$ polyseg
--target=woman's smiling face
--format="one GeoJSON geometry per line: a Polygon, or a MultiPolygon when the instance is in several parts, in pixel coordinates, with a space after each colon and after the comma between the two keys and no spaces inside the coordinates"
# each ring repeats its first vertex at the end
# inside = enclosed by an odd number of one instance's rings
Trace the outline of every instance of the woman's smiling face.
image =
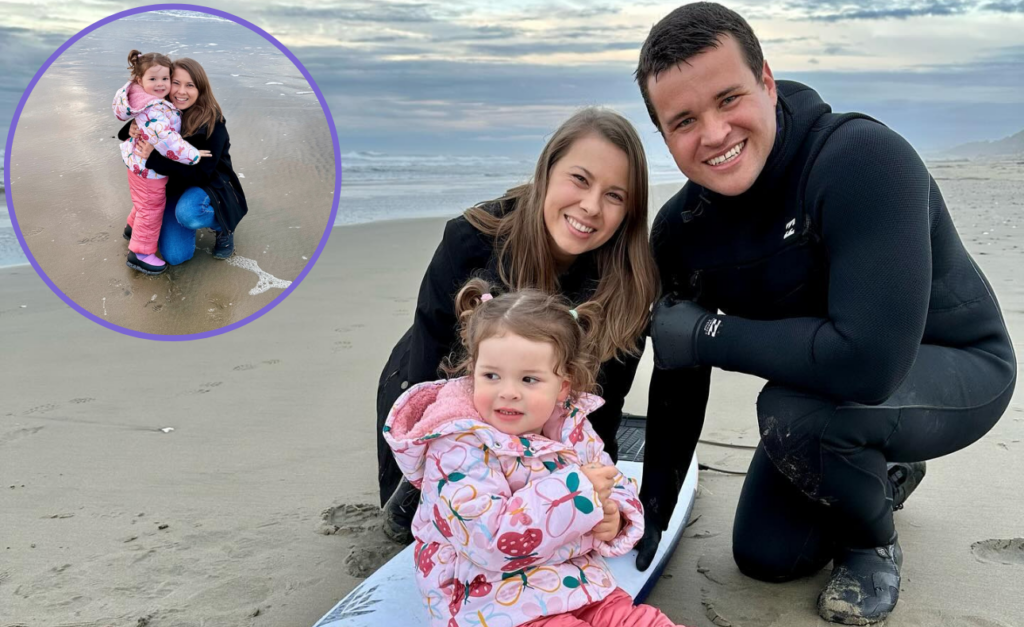
{"type": "Polygon", "coordinates": [[[558,263],[568,265],[579,255],[599,248],[611,239],[625,218],[629,199],[630,163],[626,153],[600,135],[591,133],[576,140],[565,154],[551,167],[543,208],[545,224],[554,246],[553,252],[558,263]]]}
{"type": "Polygon", "coordinates": [[[198,100],[199,92],[190,74],[185,70],[181,68],[175,68],[171,81],[170,100],[179,110],[184,110],[193,105],[198,100]]]}

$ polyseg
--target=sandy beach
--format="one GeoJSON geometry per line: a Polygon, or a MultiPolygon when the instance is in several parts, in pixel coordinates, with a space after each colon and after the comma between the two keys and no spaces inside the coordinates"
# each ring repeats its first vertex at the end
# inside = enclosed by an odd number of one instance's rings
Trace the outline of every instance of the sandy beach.
{"type": "MultiPolygon", "coordinates": [[[[324,254],[302,285],[271,313],[231,333],[196,342],[147,342],[114,333],[80,316],[52,294],[29,267],[0,270],[0,328],[5,343],[0,374],[7,392],[0,420],[0,510],[3,514],[0,571],[0,626],[310,626],[360,581],[360,557],[386,548],[375,528],[375,497],[374,400],[377,375],[391,347],[410,324],[419,280],[443,230],[444,219],[385,222],[335,228],[324,254]],[[129,365],[144,360],[157,363],[161,376],[137,377],[129,365]]],[[[930,463],[927,480],[895,519],[906,555],[901,599],[889,627],[952,625],[1007,627],[1024,625],[1024,557],[1020,481],[1024,471],[1024,396],[1019,389],[1008,411],[992,432],[969,449],[930,463]]],[[[740,575],[730,553],[732,518],[743,477],[704,472],[691,526],[650,599],[681,624],[705,627],[823,626],[813,607],[827,574],[779,586],[757,582],[740,575]]],[[[996,289],[1019,354],[1024,336],[1024,222],[1021,218],[1024,164],[1006,162],[998,164],[937,164],[932,168],[966,243],[996,289]]],[[[743,444],[756,443],[754,399],[763,382],[751,377],[715,371],[704,438],[743,444]]],[[[701,462],[745,471],[749,452],[701,445],[701,462]]],[[[652,367],[649,349],[625,409],[646,413],[646,386],[652,367]]],[[[673,193],[675,186],[658,186],[652,195],[655,208],[673,193]]]]}
{"type": "Polygon", "coordinates": [[[252,31],[226,20],[159,17],[163,21],[151,22],[144,15],[106,25],[71,46],[46,72],[29,97],[14,132],[10,171],[12,208],[29,249],[45,273],[73,301],[97,317],[126,328],[153,334],[191,334],[220,328],[254,314],[281,294],[311,260],[329,222],[335,184],[335,161],[330,132],[318,100],[300,71],[279,51],[252,31]],[[129,79],[125,58],[131,48],[161,51],[174,58],[189,56],[203,64],[224,114],[231,142],[230,153],[248,201],[249,212],[235,231],[236,257],[225,264],[212,258],[213,231],[200,231],[195,258],[154,278],[126,268],[127,243],[121,237],[132,202],[116,136],[122,124],[113,117],[110,104],[115,91],[129,79]],[[278,281],[261,282],[257,268],[278,281]]]}

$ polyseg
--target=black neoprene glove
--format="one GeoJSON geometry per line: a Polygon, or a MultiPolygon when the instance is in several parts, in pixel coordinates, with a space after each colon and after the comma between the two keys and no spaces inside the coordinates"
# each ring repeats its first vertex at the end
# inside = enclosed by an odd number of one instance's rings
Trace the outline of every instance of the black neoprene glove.
{"type": "Polygon", "coordinates": [[[654,359],[656,368],[669,370],[692,367],[699,365],[696,344],[697,333],[702,331],[712,335],[717,332],[718,318],[714,318],[709,311],[692,301],[678,300],[671,296],[665,296],[654,307],[651,326],[651,337],[654,349],[654,359]]]}

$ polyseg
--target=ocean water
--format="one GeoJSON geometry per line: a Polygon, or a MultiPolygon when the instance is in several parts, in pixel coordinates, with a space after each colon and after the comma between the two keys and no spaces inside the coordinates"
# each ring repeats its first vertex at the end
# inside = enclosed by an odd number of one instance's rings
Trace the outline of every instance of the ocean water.
{"type": "MultiPolygon", "coordinates": [[[[454,217],[475,204],[501,196],[506,190],[529,181],[535,168],[535,160],[502,156],[403,155],[365,151],[342,153],[342,188],[335,226],[386,220],[433,217],[454,217]]],[[[654,184],[685,180],[672,163],[651,163],[649,177],[654,184]]]]}
{"type": "Polygon", "coordinates": [[[3,183],[4,168],[3,163],[5,154],[4,149],[0,147],[0,268],[19,265],[27,265],[28,261],[16,237],[6,204],[3,183]]]}
{"type": "MultiPolygon", "coordinates": [[[[388,220],[437,217],[453,217],[474,204],[501,196],[507,190],[530,180],[535,164],[533,160],[503,156],[407,155],[396,155],[370,151],[358,152],[342,153],[342,186],[335,226],[342,226],[388,220]]],[[[4,207],[0,212],[0,267],[28,263],[13,232],[7,211],[4,207]]],[[[672,163],[651,163],[650,180],[655,184],[683,180],[672,163]]]]}

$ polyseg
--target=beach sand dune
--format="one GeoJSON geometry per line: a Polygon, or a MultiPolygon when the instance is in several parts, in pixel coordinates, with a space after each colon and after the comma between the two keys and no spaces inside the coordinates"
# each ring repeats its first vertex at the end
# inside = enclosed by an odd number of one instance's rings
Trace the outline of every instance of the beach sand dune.
{"type": "Polygon", "coordinates": [[[213,231],[200,231],[195,258],[153,278],[126,267],[127,243],[121,237],[131,205],[125,165],[121,162],[116,135],[122,124],[112,116],[110,105],[114,92],[129,79],[123,60],[131,46],[168,52],[177,46],[160,40],[149,41],[122,31],[138,32],[140,21],[113,22],[72,46],[50,67],[31,94],[16,126],[11,154],[12,208],[32,255],[49,278],[76,303],[99,318],[130,329],[155,334],[192,334],[220,328],[260,311],[296,279],[313,256],[327,226],[334,198],[335,162],[331,137],[323,110],[305,79],[286,57],[255,34],[233,23],[196,20],[184,24],[161,22],[186,31],[197,41],[220,41],[215,53],[186,47],[176,56],[193,55],[208,71],[213,90],[224,111],[231,142],[230,154],[248,200],[249,212],[235,231],[236,258],[250,261],[225,264],[210,257],[214,242],[213,231]],[[93,49],[94,39],[124,41],[123,49],[93,49]],[[261,281],[256,267],[279,281],[261,281]],[[247,74],[235,76],[241,66],[249,69],[247,74]]]}
{"type": "MultiPolygon", "coordinates": [[[[267,316],[230,333],[194,343],[144,342],[113,333],[82,318],[51,294],[28,267],[0,270],[0,326],[5,342],[0,377],[8,391],[0,417],[0,511],[4,513],[0,586],[1,625],[309,626],[358,583],[369,552],[381,549],[372,504],[376,502],[374,412],[376,379],[391,347],[411,322],[419,281],[443,230],[444,220],[414,220],[338,228],[304,286],[267,316]],[[128,365],[145,359],[158,365],[159,377],[135,377],[128,365]]],[[[1019,391],[1004,418],[983,440],[964,451],[930,463],[927,480],[896,518],[906,556],[902,597],[889,627],[952,625],[1006,627],[1024,624],[1024,609],[1017,599],[1024,586],[1024,565],[1009,559],[1022,537],[1019,478],[1024,475],[1024,405],[1019,391]]],[[[650,599],[681,624],[704,627],[820,626],[813,604],[828,573],[778,586],[749,580],[738,573],[730,554],[732,518],[743,478],[705,471],[691,526],[650,599]]],[[[1024,327],[1024,285],[1017,276],[1022,263],[1021,182],[989,173],[979,182],[981,168],[963,164],[945,169],[941,184],[966,242],[995,287],[1020,353],[1024,327]]],[[[756,442],[754,402],[762,382],[751,377],[716,371],[704,438],[747,445],[756,442]]],[[[703,463],[744,471],[749,452],[700,445],[703,463]]],[[[648,350],[626,410],[644,414],[651,366],[648,350]]],[[[662,202],[674,189],[656,188],[654,203],[662,202]]]]}

